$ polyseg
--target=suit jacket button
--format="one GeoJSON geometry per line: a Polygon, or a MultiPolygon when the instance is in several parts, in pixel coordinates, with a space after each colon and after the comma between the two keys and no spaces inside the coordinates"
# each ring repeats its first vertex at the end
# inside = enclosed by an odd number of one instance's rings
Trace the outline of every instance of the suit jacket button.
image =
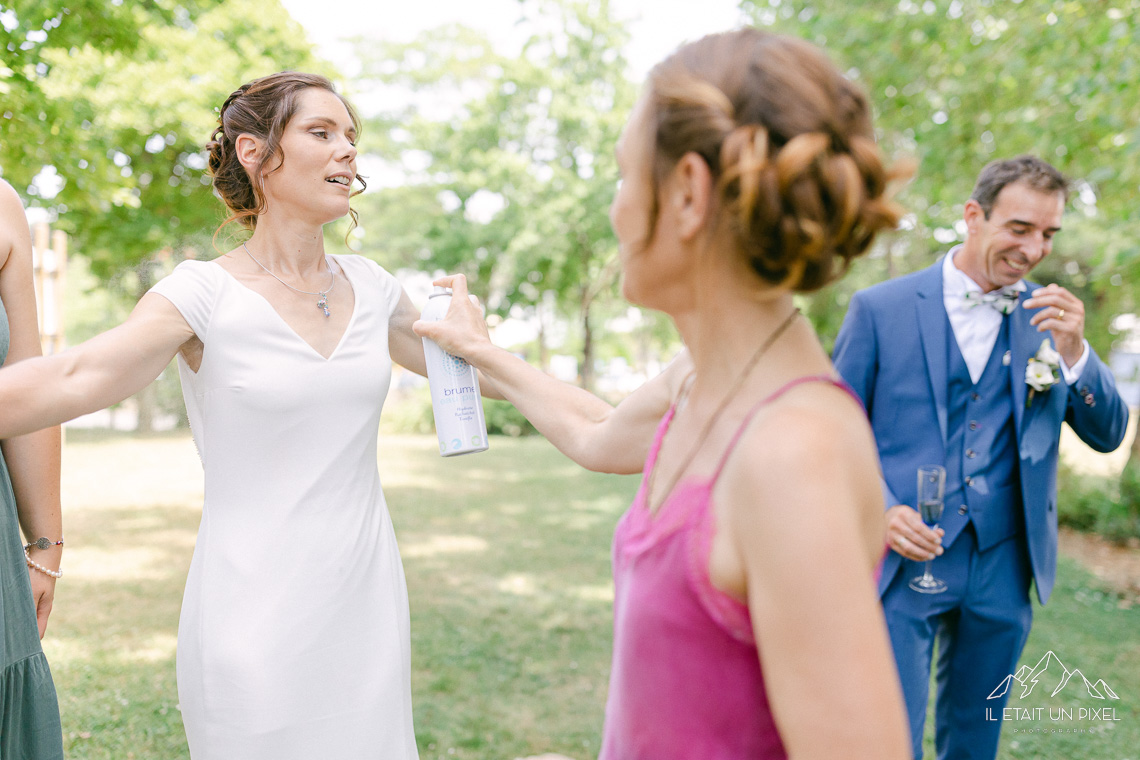
{"type": "Polygon", "coordinates": [[[968,510],[966,506],[965,505],[961,505],[958,509],[958,514],[962,515],[966,514],[968,510]]]}
{"type": "Polygon", "coordinates": [[[970,430],[977,430],[979,426],[979,423],[975,421],[970,421],[968,426],[970,430]]]}

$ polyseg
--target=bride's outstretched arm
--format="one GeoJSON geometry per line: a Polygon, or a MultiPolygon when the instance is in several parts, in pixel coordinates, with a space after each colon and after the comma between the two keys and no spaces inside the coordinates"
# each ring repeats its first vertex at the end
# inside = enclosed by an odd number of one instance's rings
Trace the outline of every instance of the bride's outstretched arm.
{"type": "Polygon", "coordinates": [[[26,359],[0,370],[0,438],[8,438],[52,426],[121,401],[143,388],[157,377],[185,343],[195,337],[189,325],[172,303],[159,294],[148,294],[142,298],[124,323],[54,356],[26,359]]]}

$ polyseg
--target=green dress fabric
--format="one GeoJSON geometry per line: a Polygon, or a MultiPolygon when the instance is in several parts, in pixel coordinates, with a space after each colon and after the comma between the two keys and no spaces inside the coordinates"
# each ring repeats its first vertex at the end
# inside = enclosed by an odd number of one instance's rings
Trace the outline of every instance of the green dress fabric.
{"type": "MultiPolygon", "coordinates": [[[[14,496],[7,466],[0,452],[0,760],[55,760],[63,758],[62,736],[57,697],[48,664],[40,644],[30,583],[25,561],[14,496]]],[[[9,325],[5,310],[0,301],[0,364],[5,360],[9,346],[9,325]]]]}

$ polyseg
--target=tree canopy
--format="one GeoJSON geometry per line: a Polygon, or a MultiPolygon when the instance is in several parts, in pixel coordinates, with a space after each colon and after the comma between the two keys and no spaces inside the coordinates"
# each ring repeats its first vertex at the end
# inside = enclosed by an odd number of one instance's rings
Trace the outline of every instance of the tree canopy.
{"type": "Polygon", "coordinates": [[[364,249],[393,263],[466,272],[494,314],[540,313],[551,304],[580,325],[582,383],[590,385],[596,318],[615,298],[618,273],[616,240],[608,222],[608,210],[618,178],[613,149],[636,94],[626,75],[624,27],[613,19],[608,0],[533,3],[526,9],[543,19],[516,56],[495,52],[486,38],[464,27],[434,30],[409,44],[377,48],[366,62],[365,79],[415,92],[418,97],[406,108],[374,120],[389,158],[400,160],[407,181],[397,188],[364,197],[364,249]],[[448,103],[444,108],[425,107],[425,102],[448,103]]]}
{"type": "Polygon", "coordinates": [[[164,250],[189,245],[206,246],[224,211],[209,189],[203,147],[216,123],[218,108],[227,95],[247,80],[290,67],[332,73],[314,57],[302,28],[285,13],[277,0],[138,0],[115,3],[50,1],[7,7],[0,15],[9,37],[35,40],[35,46],[9,44],[8,71],[23,71],[8,78],[19,108],[2,122],[5,132],[0,161],[5,177],[42,198],[37,202],[58,214],[57,226],[73,235],[73,249],[91,260],[93,272],[108,281],[164,250]],[[32,179],[48,166],[62,185],[57,194],[47,199],[32,179]]]}
{"type": "Polygon", "coordinates": [[[1137,309],[1135,283],[1140,281],[1140,98],[1135,96],[1140,77],[1140,0],[1112,0],[1031,2],[1026,0],[869,0],[857,4],[833,0],[741,0],[759,26],[800,36],[818,44],[867,89],[875,109],[881,142],[888,154],[913,156],[920,162],[917,174],[899,197],[912,214],[909,230],[834,292],[922,266],[963,237],[962,210],[979,170],[991,160],[1030,152],[1054,164],[1074,180],[1073,210],[1050,258],[1034,275],[1059,281],[1077,291],[1091,308],[1090,339],[1103,353],[1111,339],[1107,324],[1114,314],[1137,309]]]}

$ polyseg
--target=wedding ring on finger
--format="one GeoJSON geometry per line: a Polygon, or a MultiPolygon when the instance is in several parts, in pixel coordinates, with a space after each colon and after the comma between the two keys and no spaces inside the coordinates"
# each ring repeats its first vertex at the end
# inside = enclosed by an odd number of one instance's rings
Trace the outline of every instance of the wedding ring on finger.
{"type": "Polygon", "coordinates": [[[1064,319],[1065,313],[1065,309],[1061,308],[1058,313],[1057,316],[1057,320],[1059,321],[1063,321],[1064,319]]]}

